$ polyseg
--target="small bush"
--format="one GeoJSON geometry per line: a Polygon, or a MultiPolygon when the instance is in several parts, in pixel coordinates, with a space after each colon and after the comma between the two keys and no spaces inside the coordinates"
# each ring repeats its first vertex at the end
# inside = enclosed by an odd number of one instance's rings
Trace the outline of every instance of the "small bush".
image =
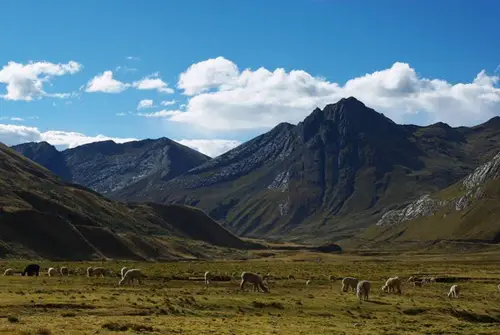
{"type": "Polygon", "coordinates": [[[35,333],[38,335],[51,335],[52,333],[49,329],[45,328],[41,328],[37,329],[35,333]]]}
{"type": "Polygon", "coordinates": [[[422,308],[409,308],[402,311],[402,313],[406,315],[416,315],[424,313],[426,310],[422,308]]]}
{"type": "Polygon", "coordinates": [[[70,312],[65,312],[60,315],[63,317],[76,317],[76,313],[70,312]]]}
{"type": "Polygon", "coordinates": [[[253,301],[252,305],[256,308],[264,308],[268,307],[269,308],[284,309],[284,307],[281,303],[277,302],[265,303],[263,302],[253,301]]]}
{"type": "Polygon", "coordinates": [[[7,320],[12,323],[17,323],[19,322],[19,318],[15,316],[9,316],[8,315],[7,320]]]}
{"type": "Polygon", "coordinates": [[[128,326],[126,324],[122,324],[115,322],[109,322],[102,325],[102,328],[112,331],[126,331],[128,330],[128,326]]]}
{"type": "Polygon", "coordinates": [[[137,332],[146,331],[150,331],[152,332],[154,330],[152,326],[142,325],[143,324],[123,323],[113,322],[109,322],[102,325],[102,328],[112,331],[126,331],[130,329],[137,332]]]}

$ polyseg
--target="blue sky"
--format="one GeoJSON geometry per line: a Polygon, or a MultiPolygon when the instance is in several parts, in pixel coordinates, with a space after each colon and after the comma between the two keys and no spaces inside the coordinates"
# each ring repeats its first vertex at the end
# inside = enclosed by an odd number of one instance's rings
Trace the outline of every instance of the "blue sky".
{"type": "Polygon", "coordinates": [[[0,141],[13,144],[30,140],[46,140],[63,148],[110,137],[117,140],[168,137],[214,156],[285,121],[295,123],[307,116],[313,109],[352,95],[398,122],[421,124],[443,121],[453,125],[473,125],[500,114],[500,46],[498,42],[500,2],[491,0],[349,1],[334,0],[178,1],[43,1],[2,1],[3,18],[0,22],[0,141]],[[141,99],[143,107],[152,103],[153,107],[137,109],[141,99]]]}

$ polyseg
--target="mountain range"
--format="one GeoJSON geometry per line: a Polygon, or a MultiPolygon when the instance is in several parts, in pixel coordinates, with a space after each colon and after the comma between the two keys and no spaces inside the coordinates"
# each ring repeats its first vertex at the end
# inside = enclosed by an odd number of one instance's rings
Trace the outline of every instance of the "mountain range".
{"type": "Polygon", "coordinates": [[[112,201],[97,193],[80,185],[63,181],[48,170],[0,143],[0,257],[42,258],[71,260],[102,259],[110,258],[117,259],[153,260],[195,258],[206,258],[230,248],[230,250],[255,248],[256,244],[243,241],[222,227],[199,209],[179,205],[139,204],[128,204],[112,201]]]}
{"type": "Polygon", "coordinates": [[[46,143],[28,143],[13,148],[64,178],[91,188],[114,200],[197,206],[233,233],[240,236],[287,240],[310,241],[339,240],[355,236],[363,229],[377,223],[387,212],[401,209],[426,194],[438,192],[461,180],[481,164],[490,160],[497,154],[500,137],[500,118],[496,117],[478,126],[453,128],[441,122],[427,126],[400,125],[365,105],[352,96],[315,110],[301,122],[296,125],[281,123],[271,130],[213,159],[207,157],[167,139],[149,140],[117,144],[110,142],[95,143],[53,154],[60,159],[49,158],[43,153],[52,151],[46,143]],[[162,160],[156,160],[157,152],[163,153],[162,160]],[[148,157],[147,164],[142,165],[142,157],[148,157]],[[170,150],[161,151],[167,144],[170,150]],[[147,168],[137,168],[138,164],[147,168]],[[142,153],[149,150],[148,156],[142,153]]]}

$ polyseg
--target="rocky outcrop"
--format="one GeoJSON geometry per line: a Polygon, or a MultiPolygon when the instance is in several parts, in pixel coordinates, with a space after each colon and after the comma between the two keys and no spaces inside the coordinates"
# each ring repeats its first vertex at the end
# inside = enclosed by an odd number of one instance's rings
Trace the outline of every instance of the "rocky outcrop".
{"type": "Polygon", "coordinates": [[[429,194],[426,194],[415,201],[411,203],[402,209],[398,210],[391,210],[385,213],[378,221],[375,225],[382,226],[391,225],[415,219],[422,216],[429,216],[433,215],[438,211],[448,204],[448,201],[442,201],[436,200],[431,198],[429,194]]]}
{"type": "Polygon", "coordinates": [[[484,164],[479,167],[471,174],[464,179],[462,183],[463,186],[467,192],[471,191],[479,186],[489,180],[496,179],[500,177],[500,151],[492,160],[484,164]]]}
{"type": "Polygon", "coordinates": [[[500,178],[500,151],[493,159],[483,164],[477,168],[460,182],[457,188],[462,195],[448,199],[442,200],[438,200],[427,194],[412,202],[402,209],[388,211],[377,221],[376,225],[381,226],[388,226],[416,219],[420,217],[431,216],[443,209],[457,211],[461,211],[469,207],[473,201],[481,199],[484,195],[482,187],[485,183],[491,180],[500,178]]]}

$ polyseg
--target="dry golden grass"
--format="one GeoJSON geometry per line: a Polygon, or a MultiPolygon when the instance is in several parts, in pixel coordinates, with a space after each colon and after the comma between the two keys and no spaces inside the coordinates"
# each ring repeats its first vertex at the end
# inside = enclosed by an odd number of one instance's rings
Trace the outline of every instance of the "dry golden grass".
{"type": "MultiPolygon", "coordinates": [[[[82,275],[67,277],[46,277],[46,269],[50,266],[86,267],[89,263],[68,263],[40,262],[44,271],[41,277],[0,276],[0,334],[115,334],[133,332],[148,334],[362,334],[498,334],[500,327],[500,292],[497,287],[500,282],[500,254],[441,256],[414,256],[403,261],[397,256],[376,257],[284,252],[265,259],[244,261],[153,263],[93,263],[111,268],[117,272],[124,265],[141,268],[148,276],[142,286],[117,287],[119,277],[89,278],[82,275]],[[226,282],[213,282],[208,288],[203,284],[202,275],[207,269],[216,274],[239,274],[245,270],[271,273],[274,277],[269,282],[270,294],[254,292],[249,286],[244,293],[240,291],[238,277],[226,282]],[[396,275],[406,278],[411,275],[448,277],[451,282],[428,284],[416,289],[405,282],[402,295],[381,293],[380,287],[387,278],[396,275]],[[373,281],[372,291],[369,302],[359,302],[353,292],[342,293],[340,279],[330,282],[329,275],[339,278],[349,275],[373,281]],[[462,286],[461,298],[450,300],[446,295],[453,282],[462,286]],[[293,273],[297,280],[283,279],[293,273]],[[307,279],[312,279],[310,286],[304,285],[307,279]]],[[[2,271],[9,266],[19,271],[28,262],[4,261],[0,263],[2,271]]]]}

